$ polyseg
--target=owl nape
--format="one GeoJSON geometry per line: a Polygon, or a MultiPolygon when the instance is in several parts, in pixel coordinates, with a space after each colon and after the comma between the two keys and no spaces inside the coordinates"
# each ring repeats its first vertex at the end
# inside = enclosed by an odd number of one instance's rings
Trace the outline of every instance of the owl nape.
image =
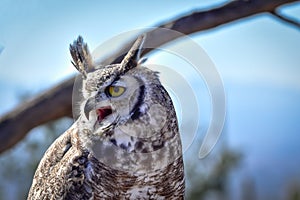
{"type": "Polygon", "coordinates": [[[176,114],[171,98],[159,80],[158,73],[151,70],[144,66],[140,57],[146,35],[141,35],[124,57],[121,63],[102,66],[94,62],[86,44],[81,36],[70,45],[70,52],[73,59],[72,63],[82,76],[82,88],[77,92],[82,92],[83,99],[80,103],[80,116],[69,129],[53,142],[42,158],[35,173],[29,193],[28,199],[184,199],[185,188],[182,149],[176,114]]]}

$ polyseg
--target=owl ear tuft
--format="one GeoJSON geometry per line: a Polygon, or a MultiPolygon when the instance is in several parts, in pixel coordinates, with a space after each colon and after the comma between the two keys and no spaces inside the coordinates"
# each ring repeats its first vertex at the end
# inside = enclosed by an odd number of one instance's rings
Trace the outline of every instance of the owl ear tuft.
{"type": "Polygon", "coordinates": [[[78,36],[77,40],[74,41],[73,44],[70,44],[70,51],[73,61],[71,61],[71,62],[78,71],[82,74],[83,78],[85,78],[87,77],[87,73],[91,71],[92,70],[94,66],[93,65],[92,57],[89,51],[88,47],[86,43],[84,43],[83,38],[80,36],[78,36]]]}
{"type": "Polygon", "coordinates": [[[146,34],[142,34],[142,35],[138,37],[138,38],[133,45],[124,58],[121,63],[121,70],[124,72],[128,71],[128,70],[137,66],[139,62],[143,48],[143,46],[146,36],[146,34]]]}

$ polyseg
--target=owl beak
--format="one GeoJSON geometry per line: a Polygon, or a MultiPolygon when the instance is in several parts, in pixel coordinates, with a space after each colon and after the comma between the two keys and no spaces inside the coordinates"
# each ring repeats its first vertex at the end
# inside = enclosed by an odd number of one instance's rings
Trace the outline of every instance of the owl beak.
{"type": "Polygon", "coordinates": [[[96,106],[96,102],[94,97],[89,99],[88,99],[84,107],[84,113],[85,117],[89,120],[89,113],[93,110],[95,110],[96,106]]]}
{"type": "Polygon", "coordinates": [[[85,117],[89,120],[89,116],[91,111],[95,111],[97,115],[98,119],[99,123],[100,122],[107,116],[111,114],[112,114],[112,110],[111,106],[107,105],[106,106],[107,102],[105,101],[101,102],[103,103],[102,105],[96,102],[95,97],[91,97],[93,98],[88,99],[84,107],[84,113],[85,117]]]}

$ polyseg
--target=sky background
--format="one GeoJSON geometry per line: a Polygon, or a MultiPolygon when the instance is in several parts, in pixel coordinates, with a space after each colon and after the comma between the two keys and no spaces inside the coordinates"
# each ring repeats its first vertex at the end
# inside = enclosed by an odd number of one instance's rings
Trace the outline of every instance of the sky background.
{"type": "MultiPolygon", "coordinates": [[[[291,177],[296,181],[300,182],[300,66],[300,30],[282,22],[268,14],[260,14],[207,31],[191,36],[204,50],[214,63],[223,80],[227,102],[227,119],[225,140],[228,145],[242,151],[244,155],[243,167],[236,171],[237,177],[253,176],[261,199],[276,191],[280,194],[277,198],[281,199],[291,177]]],[[[102,1],[46,1],[30,0],[25,2],[20,0],[2,0],[0,4],[0,114],[7,112],[20,103],[20,98],[25,94],[36,94],[77,73],[70,63],[69,45],[78,35],[82,35],[92,50],[105,41],[118,34],[134,29],[154,26],[159,23],[176,17],[183,13],[189,13],[196,10],[205,10],[219,5],[226,1],[209,0],[195,1],[133,1],[119,2],[113,1],[109,3],[102,1]]],[[[300,3],[280,8],[280,12],[300,22],[300,3]]],[[[234,187],[240,184],[238,178],[233,183],[234,187]]]]}

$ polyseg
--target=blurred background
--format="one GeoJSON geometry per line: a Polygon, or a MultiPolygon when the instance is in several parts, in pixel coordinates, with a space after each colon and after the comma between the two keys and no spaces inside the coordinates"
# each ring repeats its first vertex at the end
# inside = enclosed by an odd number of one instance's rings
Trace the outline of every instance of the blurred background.
{"type": "MultiPolygon", "coordinates": [[[[214,63],[223,81],[226,95],[226,120],[221,137],[211,154],[204,159],[196,159],[203,135],[199,133],[192,146],[184,153],[187,179],[187,199],[243,199],[256,200],[271,199],[275,200],[284,199],[293,200],[300,199],[300,51],[300,29],[282,21],[267,13],[263,13],[191,35],[192,39],[200,45],[214,63]]],[[[82,35],[92,50],[105,41],[122,32],[152,26],[190,12],[215,8],[229,2],[224,0],[158,1],[128,1],[124,2],[84,1],[38,1],[2,0],[0,4],[0,115],[4,114],[43,91],[76,74],[74,67],[70,64],[69,45],[78,35],[82,35]]],[[[26,199],[34,172],[41,157],[50,144],[74,122],[72,118],[63,118],[31,130],[25,138],[12,148],[0,154],[0,199],[26,199]]],[[[280,13],[296,21],[300,22],[300,2],[280,7],[280,13]]]]}

